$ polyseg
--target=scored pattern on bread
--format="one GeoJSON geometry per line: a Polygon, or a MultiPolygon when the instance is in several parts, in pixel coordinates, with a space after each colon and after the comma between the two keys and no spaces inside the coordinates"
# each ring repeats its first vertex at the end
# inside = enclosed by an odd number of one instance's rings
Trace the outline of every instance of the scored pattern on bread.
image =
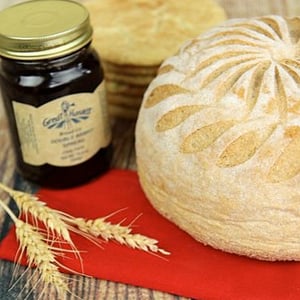
{"type": "MultiPolygon", "coordinates": [[[[222,141],[226,144],[215,161],[216,165],[221,168],[230,168],[244,163],[256,155],[259,150],[278,128],[282,129],[282,135],[287,136],[286,132],[292,127],[299,130],[300,96],[299,90],[300,78],[300,52],[299,33],[300,19],[287,20],[279,16],[267,16],[250,19],[232,20],[186,43],[180,50],[177,55],[166,60],[162,65],[158,73],[158,79],[163,77],[162,84],[154,83],[145,95],[144,108],[149,109],[161,104],[163,114],[157,117],[155,127],[156,131],[162,133],[182,126],[191,119],[195,120],[195,116],[201,112],[215,108],[221,113],[209,125],[201,119],[198,126],[192,126],[191,131],[181,138],[181,143],[178,150],[182,153],[197,153],[215,145],[229,132],[238,132],[236,126],[240,127],[256,120],[267,120],[264,128],[248,129],[233,137],[231,141],[222,141]],[[230,100],[241,111],[224,120],[224,115],[228,109],[230,100]],[[181,105],[172,108],[168,111],[165,104],[180,99],[192,99],[190,104],[183,100],[181,105]]],[[[300,173],[300,136],[297,130],[297,134],[289,135],[286,144],[282,145],[281,151],[269,169],[268,178],[270,182],[278,182],[292,178],[300,173]]]]}
{"type": "Polygon", "coordinates": [[[180,86],[172,84],[167,84],[158,87],[154,89],[147,99],[146,104],[145,102],[145,107],[151,107],[157,104],[161,101],[170,96],[189,92],[188,90],[180,86]]]}
{"type": "Polygon", "coordinates": [[[224,151],[220,156],[216,164],[221,167],[232,167],[245,162],[249,159],[255,154],[257,150],[271,134],[275,128],[275,126],[270,126],[270,128],[264,129],[260,131],[250,131],[242,135],[232,142],[224,151]],[[240,150],[243,149],[243,151],[240,150]]]}
{"type": "Polygon", "coordinates": [[[234,125],[234,121],[220,121],[213,124],[199,128],[190,135],[186,137],[182,144],[181,148],[181,152],[188,153],[193,153],[201,151],[208,147],[213,143],[227,130],[234,125]]]}
{"type": "Polygon", "coordinates": [[[271,168],[269,173],[269,177],[272,182],[278,182],[289,179],[295,176],[299,173],[300,169],[300,126],[294,126],[296,127],[286,129],[286,135],[293,131],[290,143],[286,147],[279,158],[271,168]]]}
{"type": "Polygon", "coordinates": [[[190,116],[199,111],[203,109],[206,106],[200,105],[188,105],[186,106],[182,106],[170,111],[164,115],[163,116],[157,123],[156,128],[157,131],[165,131],[167,130],[175,127],[181,123],[190,116]]]}

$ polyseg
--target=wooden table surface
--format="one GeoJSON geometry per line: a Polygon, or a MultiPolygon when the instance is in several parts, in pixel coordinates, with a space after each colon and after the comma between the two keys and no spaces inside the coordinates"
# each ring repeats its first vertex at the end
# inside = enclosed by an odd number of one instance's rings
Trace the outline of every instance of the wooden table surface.
{"type": "MultiPolygon", "coordinates": [[[[104,280],[100,280],[78,276],[71,276],[74,280],[70,291],[85,300],[92,299],[128,299],[132,300],[137,299],[162,299],[166,300],[179,299],[184,300],[185,298],[165,293],[104,280]]],[[[227,12],[229,18],[243,17],[247,17],[270,14],[279,14],[285,16],[295,16],[300,15],[300,0],[294,0],[219,0],[218,2],[224,7],[227,12]]],[[[117,168],[132,169],[136,169],[134,143],[134,135],[135,121],[116,119],[112,121],[114,151],[113,166],[117,168]]],[[[17,284],[11,287],[12,273],[15,265],[9,262],[0,260],[0,300],[21,299],[43,299],[47,300],[58,299],[54,290],[49,287],[44,296],[37,293],[32,293],[28,294],[32,287],[31,281],[25,285],[32,274],[31,270],[18,280],[17,284]]],[[[2,101],[0,102],[0,181],[10,186],[18,185],[29,191],[32,187],[31,184],[16,176],[15,171],[14,153],[11,146],[5,113],[3,108],[2,101]]],[[[2,239],[8,228],[7,218],[0,208],[0,239],[2,239]]],[[[0,0],[0,9],[17,2],[22,1],[0,0]]],[[[0,198],[5,200],[8,204],[9,200],[4,194],[0,192],[0,198]]],[[[24,268],[20,267],[16,275],[19,276],[24,272],[24,268]]],[[[65,299],[77,299],[76,297],[68,295],[65,299]]]]}

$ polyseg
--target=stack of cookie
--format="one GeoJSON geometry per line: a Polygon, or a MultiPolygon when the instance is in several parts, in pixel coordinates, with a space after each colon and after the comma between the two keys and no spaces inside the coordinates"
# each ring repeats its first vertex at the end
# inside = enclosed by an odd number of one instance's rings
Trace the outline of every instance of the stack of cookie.
{"type": "Polygon", "coordinates": [[[126,65],[118,64],[103,60],[102,62],[105,72],[107,96],[109,104],[109,110],[111,115],[124,117],[125,118],[136,118],[145,90],[150,82],[155,76],[157,72],[158,66],[148,66],[126,65]]]}
{"type": "Polygon", "coordinates": [[[182,43],[226,19],[226,15],[222,7],[212,0],[189,0],[185,1],[171,0],[87,0],[83,2],[89,11],[94,31],[93,44],[101,57],[105,75],[107,92],[107,98],[111,115],[126,118],[136,118],[143,96],[144,92],[155,75],[162,61],[167,57],[176,53],[182,43]]]}

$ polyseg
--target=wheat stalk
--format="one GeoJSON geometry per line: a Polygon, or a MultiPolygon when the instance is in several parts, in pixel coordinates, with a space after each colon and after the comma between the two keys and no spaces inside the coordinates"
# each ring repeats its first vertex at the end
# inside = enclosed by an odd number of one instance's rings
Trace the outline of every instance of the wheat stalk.
{"type": "Polygon", "coordinates": [[[82,259],[70,236],[70,230],[94,242],[96,238],[100,237],[106,241],[113,239],[123,245],[148,252],[152,252],[167,255],[171,253],[158,247],[156,240],[140,234],[133,234],[130,226],[124,226],[120,224],[113,224],[106,219],[110,216],[95,219],[95,220],[80,218],[76,218],[71,215],[49,207],[37,197],[28,193],[14,190],[0,183],[0,188],[8,193],[13,199],[17,205],[20,211],[25,217],[25,222],[16,216],[10,208],[0,199],[0,205],[12,219],[15,224],[15,230],[17,239],[19,243],[19,248],[18,253],[20,258],[24,254],[26,254],[29,267],[36,267],[41,276],[42,282],[48,285],[54,286],[58,293],[62,295],[70,291],[65,277],[59,271],[59,267],[72,271],[59,263],[56,259],[57,255],[62,255],[66,252],[77,254],[77,258],[82,259]],[[60,247],[54,247],[54,242],[61,242],[61,240],[72,248],[69,251],[60,247]],[[38,221],[42,222],[46,228],[44,232],[39,230],[38,221]],[[28,222],[32,216],[33,225],[28,222]]]}
{"type": "Polygon", "coordinates": [[[108,221],[106,221],[106,217],[103,217],[92,220],[92,219],[77,218],[70,221],[75,223],[81,231],[85,232],[92,235],[96,237],[100,237],[107,241],[111,239],[115,240],[121,244],[128,246],[132,248],[142,250],[148,252],[160,253],[165,255],[169,255],[169,252],[158,247],[158,241],[152,238],[139,234],[133,234],[132,230],[129,226],[125,226],[118,224],[112,224],[108,221]]]}

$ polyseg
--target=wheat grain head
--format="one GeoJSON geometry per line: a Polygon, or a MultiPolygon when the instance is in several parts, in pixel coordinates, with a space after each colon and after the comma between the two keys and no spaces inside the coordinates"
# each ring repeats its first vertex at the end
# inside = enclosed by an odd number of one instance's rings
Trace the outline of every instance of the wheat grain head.
{"type": "Polygon", "coordinates": [[[42,281],[46,284],[54,286],[57,291],[61,296],[70,291],[69,290],[65,276],[59,272],[58,266],[59,264],[56,259],[55,252],[57,249],[56,247],[54,252],[51,247],[45,240],[45,236],[39,232],[36,228],[29,224],[18,219],[15,223],[16,229],[16,236],[19,243],[20,251],[19,249],[20,256],[26,253],[28,265],[30,267],[36,267],[39,272],[41,276],[42,281]]]}
{"type": "Polygon", "coordinates": [[[100,237],[107,241],[112,239],[120,243],[120,244],[128,246],[132,248],[142,250],[148,252],[160,253],[166,255],[171,253],[158,247],[158,241],[152,238],[139,234],[133,234],[130,227],[118,224],[113,224],[106,220],[105,216],[104,218],[91,219],[77,218],[72,221],[76,221],[75,222],[79,229],[92,235],[96,237],[100,237]]]}

